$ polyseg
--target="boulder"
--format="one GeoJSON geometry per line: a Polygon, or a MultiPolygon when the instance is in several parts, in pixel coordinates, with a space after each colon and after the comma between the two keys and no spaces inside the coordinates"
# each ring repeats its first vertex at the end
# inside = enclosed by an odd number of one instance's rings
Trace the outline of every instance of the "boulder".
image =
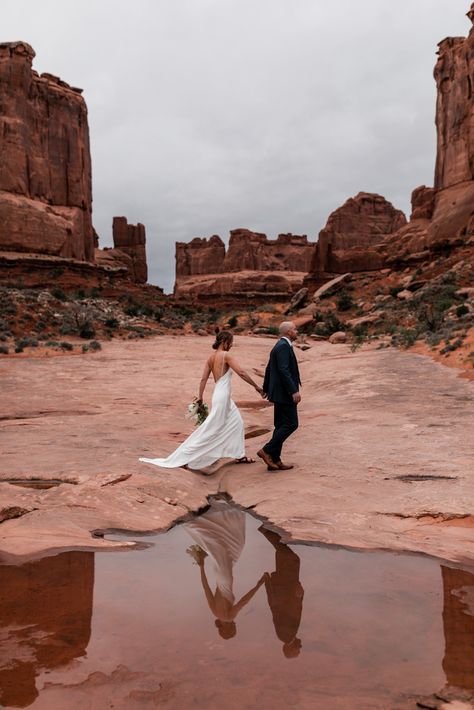
{"type": "Polygon", "coordinates": [[[368,315],[351,319],[346,321],[346,325],[350,326],[352,328],[359,326],[367,325],[375,323],[381,321],[385,316],[385,311],[379,311],[375,314],[368,315]]]}
{"type": "Polygon", "coordinates": [[[352,277],[351,273],[345,273],[330,280],[320,287],[313,293],[312,300],[317,301],[326,296],[337,291],[344,285],[350,281],[352,277]]]}
{"type": "Polygon", "coordinates": [[[293,310],[300,309],[307,300],[308,292],[308,288],[302,287],[304,288],[299,289],[296,293],[292,298],[289,305],[285,310],[284,313],[287,314],[291,313],[293,310]]]}
{"type": "Polygon", "coordinates": [[[329,338],[329,342],[333,344],[341,344],[346,342],[347,340],[347,336],[345,332],[341,331],[334,332],[336,333],[331,334],[329,338]]]}

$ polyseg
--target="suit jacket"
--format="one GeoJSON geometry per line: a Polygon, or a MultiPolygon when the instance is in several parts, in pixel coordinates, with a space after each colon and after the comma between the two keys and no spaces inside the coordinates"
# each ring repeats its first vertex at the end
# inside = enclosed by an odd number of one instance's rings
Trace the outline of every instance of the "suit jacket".
{"type": "Polygon", "coordinates": [[[292,395],[298,391],[301,383],[297,360],[293,350],[286,339],[281,338],[272,349],[266,369],[263,386],[263,390],[267,394],[270,401],[280,403],[293,403],[292,395]]]}

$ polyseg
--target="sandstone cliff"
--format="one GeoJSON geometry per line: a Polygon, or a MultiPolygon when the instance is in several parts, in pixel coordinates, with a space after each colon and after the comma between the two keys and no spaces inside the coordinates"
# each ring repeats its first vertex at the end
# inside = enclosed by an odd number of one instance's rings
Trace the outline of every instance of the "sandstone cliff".
{"type": "Polygon", "coordinates": [[[72,87],[51,74],[38,75],[32,68],[34,50],[24,42],[0,43],[0,151],[2,158],[0,166],[0,250],[4,251],[41,253],[86,261],[94,261],[94,242],[91,216],[92,212],[91,164],[86,104],[80,90],[72,87]]]}
{"type": "Polygon", "coordinates": [[[275,239],[270,239],[264,234],[241,228],[231,231],[227,252],[223,242],[217,234],[208,239],[195,238],[190,243],[176,243],[176,273],[175,296],[203,299],[215,297],[233,299],[258,297],[283,299],[300,287],[310,264],[313,247],[305,235],[281,234],[275,239]]]}
{"type": "Polygon", "coordinates": [[[380,247],[386,236],[397,231],[406,224],[406,216],[383,197],[372,193],[360,192],[353,198],[348,199],[342,206],[331,213],[325,226],[320,232],[318,241],[315,247],[308,276],[304,281],[310,286],[318,286],[337,274],[349,272],[370,271],[382,268],[384,260],[380,247]]]}
{"type": "MultiPolygon", "coordinates": [[[[412,213],[410,223],[387,241],[385,247],[387,263],[401,263],[422,260],[431,254],[472,243],[474,232],[474,105],[472,78],[474,74],[474,27],[467,37],[448,37],[438,44],[438,58],[434,71],[437,90],[436,112],[437,150],[434,180],[434,188],[417,188],[412,195],[412,213]]],[[[474,2],[467,14],[472,23],[474,19],[474,2]]]]}

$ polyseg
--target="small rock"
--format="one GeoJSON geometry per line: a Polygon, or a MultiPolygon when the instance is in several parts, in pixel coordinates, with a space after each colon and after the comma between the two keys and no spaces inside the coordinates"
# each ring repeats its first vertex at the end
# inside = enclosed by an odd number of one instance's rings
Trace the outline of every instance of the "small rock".
{"type": "Polygon", "coordinates": [[[201,328],[196,331],[197,335],[202,336],[208,336],[208,335],[207,331],[201,328]]]}
{"type": "Polygon", "coordinates": [[[362,325],[369,324],[377,322],[385,317],[385,311],[379,311],[375,314],[359,317],[346,321],[346,324],[350,326],[350,327],[354,327],[362,325]]]}
{"type": "Polygon", "coordinates": [[[405,289],[405,290],[400,291],[397,295],[398,299],[407,301],[412,299],[414,296],[413,292],[410,291],[405,289]]]}
{"type": "Polygon", "coordinates": [[[173,498],[165,497],[164,500],[168,505],[176,506],[178,503],[178,501],[177,500],[173,498]]]}
{"type": "Polygon", "coordinates": [[[338,344],[345,343],[347,340],[347,336],[345,332],[341,331],[338,331],[334,333],[329,337],[329,342],[333,344],[338,344]]]}
{"type": "Polygon", "coordinates": [[[311,349],[311,346],[305,343],[301,343],[303,344],[296,344],[296,347],[303,351],[305,351],[311,349]]]}

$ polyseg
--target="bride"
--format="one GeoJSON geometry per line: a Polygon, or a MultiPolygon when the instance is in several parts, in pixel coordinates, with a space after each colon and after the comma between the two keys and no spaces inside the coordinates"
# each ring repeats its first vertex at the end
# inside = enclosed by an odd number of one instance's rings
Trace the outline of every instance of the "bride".
{"type": "Polygon", "coordinates": [[[199,388],[198,401],[202,402],[205,386],[212,372],[216,384],[212,397],[211,412],[207,418],[177,449],[166,458],[139,458],[140,461],[167,468],[172,468],[186,466],[191,469],[202,469],[210,466],[220,459],[227,458],[235,459],[237,463],[253,463],[245,456],[244,425],[240,412],[231,398],[231,376],[233,371],[264,397],[264,392],[240,366],[229,352],[233,344],[233,334],[229,331],[223,330],[218,333],[212,348],[217,351],[209,357],[205,365],[199,388]]]}

